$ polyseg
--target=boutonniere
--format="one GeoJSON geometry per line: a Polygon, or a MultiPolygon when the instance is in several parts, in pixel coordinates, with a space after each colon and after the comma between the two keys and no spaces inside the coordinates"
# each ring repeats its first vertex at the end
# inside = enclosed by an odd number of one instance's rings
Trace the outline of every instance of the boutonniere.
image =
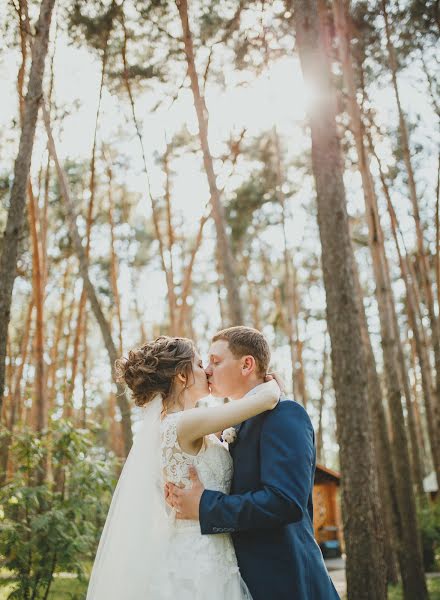
{"type": "Polygon", "coordinates": [[[229,427],[222,432],[222,439],[223,441],[229,443],[227,444],[231,444],[235,442],[237,437],[237,432],[235,428],[233,427],[229,427]]]}

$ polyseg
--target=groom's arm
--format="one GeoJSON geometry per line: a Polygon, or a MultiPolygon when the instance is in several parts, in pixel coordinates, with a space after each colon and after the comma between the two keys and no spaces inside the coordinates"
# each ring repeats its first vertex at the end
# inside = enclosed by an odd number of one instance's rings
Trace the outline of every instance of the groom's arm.
{"type": "Polygon", "coordinates": [[[209,490],[204,491],[200,501],[199,516],[202,534],[240,531],[261,528],[272,528],[301,520],[307,506],[314,466],[315,453],[313,427],[305,410],[299,405],[290,401],[283,401],[277,409],[268,414],[262,427],[260,442],[260,473],[261,485],[259,489],[242,494],[228,495],[209,490]]]}

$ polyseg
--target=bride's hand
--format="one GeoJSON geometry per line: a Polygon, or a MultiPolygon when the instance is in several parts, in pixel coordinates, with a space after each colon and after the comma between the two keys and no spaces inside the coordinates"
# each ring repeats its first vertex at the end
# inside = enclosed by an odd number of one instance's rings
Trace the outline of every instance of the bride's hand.
{"type": "Polygon", "coordinates": [[[261,385],[256,393],[264,394],[265,398],[267,398],[267,406],[268,410],[273,409],[278,403],[279,399],[281,395],[281,390],[276,379],[270,379],[261,385]]]}
{"type": "Polygon", "coordinates": [[[277,383],[280,389],[282,397],[286,395],[285,388],[285,384],[279,373],[275,372],[270,372],[272,373],[268,373],[265,377],[265,381],[267,382],[275,380],[277,383]]]}

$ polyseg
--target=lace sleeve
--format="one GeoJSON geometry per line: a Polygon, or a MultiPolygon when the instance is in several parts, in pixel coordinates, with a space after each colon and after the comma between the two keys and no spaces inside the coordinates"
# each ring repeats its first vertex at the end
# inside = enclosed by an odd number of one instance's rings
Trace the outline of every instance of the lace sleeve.
{"type": "Polygon", "coordinates": [[[168,416],[162,421],[161,428],[161,447],[162,465],[164,480],[178,485],[182,484],[186,487],[190,487],[190,481],[188,475],[189,462],[186,454],[182,452],[177,437],[177,424],[181,413],[175,413],[168,416]]]}

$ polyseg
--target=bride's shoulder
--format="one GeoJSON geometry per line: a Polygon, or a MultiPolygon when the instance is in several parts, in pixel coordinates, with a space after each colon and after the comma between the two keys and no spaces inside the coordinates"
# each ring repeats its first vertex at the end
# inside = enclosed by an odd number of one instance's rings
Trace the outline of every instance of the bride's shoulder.
{"type": "Polygon", "coordinates": [[[161,420],[160,427],[162,434],[169,431],[176,431],[177,424],[183,411],[175,412],[166,414],[161,420]]]}
{"type": "Polygon", "coordinates": [[[161,421],[162,423],[169,422],[176,420],[183,414],[183,411],[177,411],[175,412],[167,413],[163,416],[161,421]]]}

